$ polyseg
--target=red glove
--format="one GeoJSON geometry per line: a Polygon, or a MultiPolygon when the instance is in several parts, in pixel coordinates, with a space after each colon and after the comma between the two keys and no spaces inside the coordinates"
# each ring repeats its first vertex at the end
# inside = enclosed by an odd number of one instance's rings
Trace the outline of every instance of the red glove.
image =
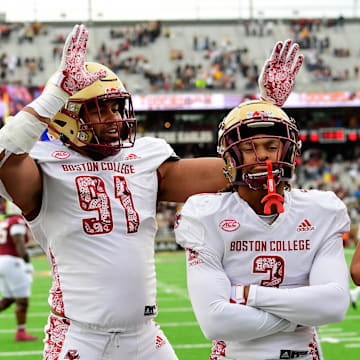
{"type": "Polygon", "coordinates": [[[261,99],[268,101],[276,105],[281,107],[285,102],[289,96],[293,87],[296,75],[298,72],[303,62],[303,55],[299,55],[294,66],[293,65],[299,46],[296,42],[292,46],[292,41],[288,38],[284,43],[280,41],[276,44],[269,59],[265,63],[262,70],[258,82],[261,94],[261,99]]]}
{"type": "Polygon", "coordinates": [[[72,32],[67,37],[64,47],[60,65],[56,73],[51,78],[49,82],[60,88],[71,96],[77,92],[90,85],[97,80],[106,76],[106,71],[102,70],[90,74],[85,67],[85,56],[88,38],[88,32],[84,25],[75,25],[72,32]]]}
{"type": "Polygon", "coordinates": [[[56,72],[50,77],[42,94],[30,104],[28,106],[33,108],[40,116],[51,119],[61,108],[68,99],[68,98],[84,88],[90,85],[99,79],[106,77],[106,71],[102,70],[93,73],[89,73],[85,67],[85,56],[88,37],[88,32],[84,25],[75,25],[72,32],[68,35],[64,47],[60,65],[56,72]]]}

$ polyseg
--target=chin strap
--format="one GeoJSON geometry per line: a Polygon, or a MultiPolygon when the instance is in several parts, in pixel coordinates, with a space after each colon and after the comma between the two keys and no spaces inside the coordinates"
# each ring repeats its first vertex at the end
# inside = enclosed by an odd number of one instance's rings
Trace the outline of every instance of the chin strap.
{"type": "Polygon", "coordinates": [[[273,176],[272,164],[270,160],[266,161],[267,166],[268,178],[267,182],[268,194],[264,196],[262,200],[261,199],[261,203],[265,203],[264,206],[264,212],[267,216],[271,214],[271,205],[275,205],[278,213],[280,213],[284,212],[284,208],[283,205],[284,199],[280,194],[276,193],[276,187],[275,182],[273,176]]]}

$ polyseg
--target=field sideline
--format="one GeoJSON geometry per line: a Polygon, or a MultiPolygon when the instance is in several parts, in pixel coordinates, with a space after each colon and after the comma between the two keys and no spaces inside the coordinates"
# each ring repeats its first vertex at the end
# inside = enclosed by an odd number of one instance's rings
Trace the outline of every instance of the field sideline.
{"type": "MultiPolygon", "coordinates": [[[[207,360],[209,355],[211,344],[202,334],[194,316],[187,293],[186,286],[184,252],[173,252],[169,253],[156,253],[156,265],[158,277],[158,301],[160,313],[156,320],[160,324],[174,348],[180,360],[207,360]]],[[[336,360],[340,359],[353,360],[359,359],[360,349],[360,309],[354,310],[350,306],[346,319],[341,323],[320,327],[319,333],[322,344],[325,360],[336,360]]],[[[28,331],[43,338],[43,330],[48,314],[47,296],[51,281],[48,264],[44,257],[34,257],[32,261],[35,269],[33,289],[28,316],[28,331]]],[[[13,339],[15,331],[14,307],[0,313],[0,360],[42,360],[42,341],[26,343],[15,343],[13,339]]],[[[348,262],[350,262],[354,249],[346,249],[346,255],[348,262]]],[[[360,298],[358,303],[360,307],[360,298]]]]}

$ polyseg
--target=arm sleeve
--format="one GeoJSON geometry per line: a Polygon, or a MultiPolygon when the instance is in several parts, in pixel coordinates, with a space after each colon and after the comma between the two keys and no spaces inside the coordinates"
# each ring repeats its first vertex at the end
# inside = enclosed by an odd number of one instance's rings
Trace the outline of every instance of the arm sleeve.
{"type": "Polygon", "coordinates": [[[193,308],[197,319],[204,334],[209,340],[220,339],[226,341],[244,341],[256,339],[262,337],[283,331],[290,331],[294,330],[294,326],[288,321],[271,314],[266,311],[249,306],[234,304],[229,303],[231,292],[231,286],[230,282],[217,258],[204,250],[200,250],[195,261],[193,266],[190,260],[187,267],[188,289],[193,308]]]}
{"type": "Polygon", "coordinates": [[[283,318],[301,325],[316,326],[342,321],[345,317],[349,304],[349,283],[348,268],[344,255],[342,237],[349,227],[349,220],[345,208],[337,214],[336,220],[335,231],[331,232],[329,237],[324,240],[314,259],[309,278],[309,286],[305,286],[291,289],[281,289],[251,285],[247,304],[266,311],[283,318]]]}
{"type": "Polygon", "coordinates": [[[204,241],[206,234],[200,221],[183,214],[175,232],[178,243],[187,249],[187,281],[189,294],[195,314],[204,335],[211,340],[220,339],[226,341],[236,340],[241,341],[251,340],[283,331],[294,331],[295,325],[284,319],[280,318],[265,311],[251,307],[230,303],[231,289],[231,284],[222,266],[220,251],[206,245],[204,241]]]}

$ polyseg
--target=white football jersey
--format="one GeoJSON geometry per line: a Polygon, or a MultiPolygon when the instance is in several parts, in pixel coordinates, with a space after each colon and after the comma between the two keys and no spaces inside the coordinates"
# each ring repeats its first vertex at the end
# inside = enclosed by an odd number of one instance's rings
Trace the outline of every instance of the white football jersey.
{"type": "Polygon", "coordinates": [[[41,169],[43,178],[43,193],[41,210],[38,216],[29,224],[35,237],[46,253],[53,268],[54,279],[49,299],[50,306],[71,319],[90,324],[108,331],[121,331],[135,328],[157,314],[156,293],[156,282],[154,258],[154,240],[157,229],[156,212],[158,185],[157,169],[165,161],[176,154],[164,140],[144,137],[137,140],[134,147],[121,150],[119,154],[95,161],[59,143],[49,142],[38,142],[31,152],[31,157],[36,160],[41,169]]]}
{"type": "Polygon", "coordinates": [[[263,221],[237,193],[202,194],[189,197],[175,223],[175,233],[178,244],[187,249],[187,264],[188,288],[195,314],[206,337],[220,342],[214,347],[213,358],[222,354],[231,359],[323,359],[317,341],[316,326],[337,321],[346,313],[348,302],[348,271],[343,250],[342,235],[349,230],[350,223],[346,208],[333,192],[295,190],[285,192],[284,210],[272,224],[263,221]],[[229,303],[232,289],[236,284],[251,285],[247,306],[229,303]]]}

